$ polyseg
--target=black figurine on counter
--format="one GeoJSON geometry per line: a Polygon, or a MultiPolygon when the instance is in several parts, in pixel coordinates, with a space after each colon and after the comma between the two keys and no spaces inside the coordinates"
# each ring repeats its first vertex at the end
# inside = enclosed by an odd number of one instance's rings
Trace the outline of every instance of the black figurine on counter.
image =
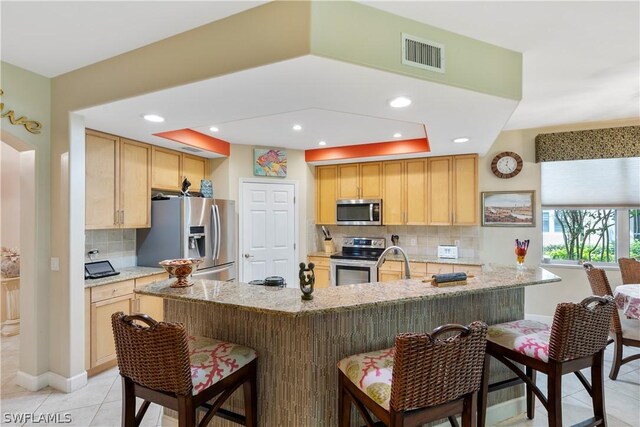
{"type": "Polygon", "coordinates": [[[189,193],[189,187],[191,186],[191,182],[185,177],[182,183],[181,194],[183,196],[188,196],[192,195],[189,193]]]}
{"type": "Polygon", "coordinates": [[[312,300],[313,296],[312,294],[314,290],[315,279],[315,275],[313,270],[315,266],[313,263],[309,263],[307,268],[303,262],[299,264],[300,269],[299,274],[300,288],[303,294],[301,298],[304,300],[312,300]]]}

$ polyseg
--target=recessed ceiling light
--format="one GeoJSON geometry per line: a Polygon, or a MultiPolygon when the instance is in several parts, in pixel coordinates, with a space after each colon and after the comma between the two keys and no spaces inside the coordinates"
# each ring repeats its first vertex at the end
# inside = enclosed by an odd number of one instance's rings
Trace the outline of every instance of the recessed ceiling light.
{"type": "Polygon", "coordinates": [[[402,135],[401,133],[394,133],[393,137],[395,138],[399,138],[403,136],[402,135]]]}
{"type": "Polygon", "coordinates": [[[302,130],[302,126],[298,124],[295,124],[292,128],[293,130],[298,131],[302,130]]]}
{"type": "Polygon", "coordinates": [[[159,123],[160,122],[164,122],[165,120],[164,118],[158,115],[154,114],[147,114],[143,115],[143,118],[148,121],[153,122],[159,123]]]}
{"type": "Polygon", "coordinates": [[[326,141],[320,141],[318,144],[321,146],[325,146],[326,145],[326,141]]]}
{"type": "Polygon", "coordinates": [[[468,142],[470,139],[466,137],[460,137],[453,139],[454,144],[455,143],[461,143],[468,142]]]}
{"type": "Polygon", "coordinates": [[[218,132],[219,130],[220,129],[214,126],[213,126],[208,129],[212,132],[218,132]]]}
{"type": "Polygon", "coordinates": [[[407,97],[401,96],[393,99],[389,102],[389,105],[394,108],[401,108],[406,107],[410,105],[412,101],[407,97]]]}

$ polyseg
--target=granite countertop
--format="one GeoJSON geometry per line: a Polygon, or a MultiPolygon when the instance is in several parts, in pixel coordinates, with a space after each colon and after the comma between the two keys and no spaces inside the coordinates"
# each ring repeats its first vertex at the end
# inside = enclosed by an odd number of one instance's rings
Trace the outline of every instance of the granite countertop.
{"type": "Polygon", "coordinates": [[[485,266],[485,271],[473,278],[468,279],[468,285],[440,288],[436,287],[417,279],[349,285],[319,289],[314,292],[314,299],[310,301],[301,301],[301,291],[293,288],[275,288],[245,284],[240,282],[224,282],[208,280],[194,280],[194,285],[187,288],[170,288],[171,280],[157,282],[135,290],[136,293],[198,303],[217,304],[240,309],[276,315],[295,317],[366,308],[373,306],[399,304],[414,301],[452,297],[472,293],[481,293],[501,289],[514,288],[561,281],[559,277],[540,267],[531,267],[519,272],[516,267],[496,266],[485,266]]]}
{"type": "MultiPolygon", "coordinates": [[[[437,256],[417,255],[413,255],[407,254],[407,258],[408,258],[410,262],[436,263],[447,264],[459,264],[481,266],[484,264],[478,259],[476,258],[459,258],[455,259],[445,258],[438,258],[437,256]]],[[[386,256],[386,260],[399,261],[405,261],[401,254],[394,254],[390,253],[386,256]]]]}
{"type": "Polygon", "coordinates": [[[129,267],[120,269],[120,274],[118,275],[106,277],[98,279],[89,279],[85,280],[85,288],[87,288],[104,285],[137,278],[163,273],[165,269],[150,267],[141,267],[137,266],[135,267],[129,267]]]}

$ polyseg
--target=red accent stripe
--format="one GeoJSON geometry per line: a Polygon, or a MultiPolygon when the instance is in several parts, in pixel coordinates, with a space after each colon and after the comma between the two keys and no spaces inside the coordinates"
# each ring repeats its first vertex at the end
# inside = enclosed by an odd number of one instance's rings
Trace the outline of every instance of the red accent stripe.
{"type": "Polygon", "coordinates": [[[409,154],[415,153],[430,152],[430,145],[427,137],[424,138],[392,141],[328,148],[305,150],[305,162],[312,162],[358,158],[364,158],[382,156],[409,154]]]}
{"type": "Polygon", "coordinates": [[[164,132],[153,134],[156,136],[164,138],[187,145],[226,156],[229,156],[230,152],[230,146],[229,142],[189,129],[182,129],[178,130],[164,132]]]}

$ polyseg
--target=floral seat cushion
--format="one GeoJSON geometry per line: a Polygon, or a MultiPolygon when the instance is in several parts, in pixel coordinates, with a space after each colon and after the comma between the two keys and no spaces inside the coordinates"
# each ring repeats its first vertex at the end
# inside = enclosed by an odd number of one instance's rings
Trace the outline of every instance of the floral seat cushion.
{"type": "Polygon", "coordinates": [[[394,358],[394,348],[390,348],[382,350],[350,356],[338,362],[338,368],[359,388],[381,406],[385,409],[389,411],[389,406],[394,358]]]}
{"type": "Polygon", "coordinates": [[[530,320],[519,320],[516,321],[493,325],[488,328],[487,337],[489,341],[493,342],[509,349],[517,351],[522,354],[542,361],[547,363],[549,352],[550,328],[547,324],[530,320]]]}
{"type": "Polygon", "coordinates": [[[205,389],[234,373],[246,365],[257,357],[256,351],[248,347],[204,337],[194,336],[189,336],[188,340],[190,359],[191,374],[193,386],[193,394],[196,395],[205,389]]]}

